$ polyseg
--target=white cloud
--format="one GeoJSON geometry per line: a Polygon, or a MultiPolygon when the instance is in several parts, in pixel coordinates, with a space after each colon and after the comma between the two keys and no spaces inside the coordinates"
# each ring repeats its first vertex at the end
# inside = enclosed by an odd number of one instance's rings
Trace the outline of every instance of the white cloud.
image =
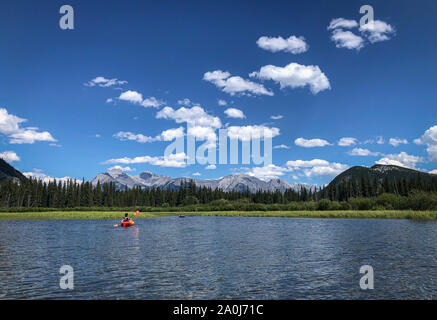
{"type": "Polygon", "coordinates": [[[177,138],[184,136],[184,127],[178,127],[180,128],[169,129],[162,132],[161,134],[154,137],[148,136],[141,134],[136,134],[131,132],[127,132],[121,131],[113,135],[113,137],[122,141],[130,140],[131,141],[135,141],[139,143],[149,143],[157,141],[170,141],[177,138]]]}
{"type": "Polygon", "coordinates": [[[427,150],[429,157],[431,161],[437,161],[437,125],[432,127],[431,127],[427,130],[425,132],[422,136],[423,137],[414,140],[414,143],[418,144],[422,144],[427,146],[427,150]]]}
{"type": "Polygon", "coordinates": [[[299,54],[307,51],[309,47],[305,41],[305,37],[297,37],[292,34],[289,38],[285,39],[281,37],[268,37],[264,36],[260,37],[257,41],[257,45],[261,48],[268,51],[275,52],[281,51],[288,52],[295,54],[299,54]]]}
{"type": "Polygon", "coordinates": [[[331,20],[330,24],[327,29],[330,30],[341,28],[349,29],[353,28],[358,27],[358,22],[354,20],[350,20],[342,18],[337,18],[331,20]]]}
{"type": "Polygon", "coordinates": [[[378,152],[371,152],[370,150],[361,148],[354,148],[347,154],[354,156],[377,156],[381,154],[378,152]]]}
{"type": "Polygon", "coordinates": [[[207,170],[215,170],[217,168],[216,165],[212,164],[209,165],[204,168],[207,170]]]}
{"type": "Polygon", "coordinates": [[[122,85],[127,84],[127,81],[121,80],[119,80],[115,78],[111,79],[107,79],[101,76],[99,76],[95,78],[86,83],[84,83],[85,86],[94,87],[92,86],[108,87],[116,85],[122,85]]]}
{"type": "Polygon", "coordinates": [[[201,176],[201,173],[197,172],[196,172],[191,175],[195,176],[201,176]]]}
{"type": "Polygon", "coordinates": [[[81,184],[82,180],[74,178],[72,178],[68,176],[55,178],[55,177],[48,176],[47,174],[43,173],[43,171],[39,169],[34,169],[34,171],[32,172],[23,172],[23,175],[29,178],[40,180],[44,183],[47,183],[52,182],[56,180],[57,183],[61,182],[63,184],[67,183],[68,181],[72,180],[76,183],[81,184]]]}
{"type": "Polygon", "coordinates": [[[190,106],[191,104],[191,103],[190,99],[186,98],[185,99],[179,100],[178,99],[178,103],[179,105],[190,106]]]}
{"type": "Polygon", "coordinates": [[[177,123],[181,123],[185,122],[189,125],[187,134],[195,137],[196,139],[203,140],[215,141],[217,137],[216,136],[215,130],[222,126],[221,120],[217,117],[212,116],[207,113],[201,106],[195,106],[191,108],[182,107],[176,110],[170,107],[166,107],[157,113],[156,118],[161,119],[168,119],[173,120],[177,123]]]}
{"type": "Polygon", "coordinates": [[[228,127],[228,137],[231,139],[238,139],[242,141],[249,141],[253,139],[274,138],[280,134],[280,130],[275,127],[268,127],[261,125],[249,125],[247,126],[232,126],[228,127]]]}
{"type": "Polygon", "coordinates": [[[359,29],[368,39],[371,43],[374,43],[389,40],[391,36],[395,33],[395,29],[389,24],[383,21],[377,20],[372,21],[374,22],[370,22],[360,27],[359,29]]]}
{"type": "Polygon", "coordinates": [[[238,118],[242,119],[246,117],[243,112],[243,111],[240,110],[235,108],[229,108],[224,111],[224,113],[230,118],[238,118]]]}
{"type": "Polygon", "coordinates": [[[11,114],[9,114],[7,110],[3,108],[0,108],[0,133],[5,135],[9,137],[9,143],[14,144],[32,144],[38,141],[58,142],[52,136],[49,132],[45,131],[42,132],[38,131],[38,128],[32,127],[22,128],[21,124],[27,121],[27,120],[11,114]]]}
{"type": "Polygon", "coordinates": [[[218,117],[214,117],[208,114],[201,106],[195,106],[191,108],[182,107],[176,110],[170,107],[165,107],[157,113],[156,118],[161,119],[168,119],[173,120],[177,123],[183,123],[185,122],[193,126],[203,126],[217,128],[219,128],[223,125],[218,117]]]}
{"type": "Polygon", "coordinates": [[[364,40],[361,36],[356,35],[350,31],[345,31],[341,29],[337,29],[333,31],[331,38],[335,43],[337,48],[341,48],[354,49],[359,50],[364,47],[364,40]]]}
{"type": "Polygon", "coordinates": [[[219,99],[218,101],[218,105],[223,106],[227,106],[227,101],[223,100],[224,99],[219,99]]]}
{"type": "Polygon", "coordinates": [[[145,99],[144,100],[142,94],[138,92],[130,90],[121,93],[119,97],[117,98],[120,100],[129,102],[133,104],[138,104],[146,108],[148,107],[152,107],[157,108],[164,104],[164,102],[159,100],[154,97],[150,97],[145,99]]]}
{"type": "Polygon", "coordinates": [[[113,102],[113,98],[108,98],[106,101],[106,103],[112,103],[113,102]]]}
{"type": "Polygon", "coordinates": [[[273,120],[279,120],[283,118],[283,115],[279,115],[275,116],[272,115],[270,118],[273,120]]]}
{"type": "Polygon", "coordinates": [[[281,67],[270,65],[263,66],[258,72],[252,72],[249,77],[255,77],[264,80],[272,80],[275,82],[280,84],[281,89],[286,87],[297,88],[309,86],[312,93],[316,94],[324,90],[331,89],[330,84],[328,79],[318,66],[309,65],[309,66],[302,65],[295,63],[291,63],[284,67],[281,67]]]}
{"type": "Polygon", "coordinates": [[[391,165],[395,165],[409,168],[416,169],[416,164],[419,162],[424,162],[423,158],[418,156],[410,155],[404,152],[402,152],[398,154],[390,154],[386,155],[382,158],[380,160],[376,161],[376,164],[391,165]]]}
{"type": "Polygon", "coordinates": [[[129,90],[120,94],[119,98],[118,99],[132,103],[140,104],[143,100],[142,94],[135,91],[129,90]]]}
{"type": "Polygon", "coordinates": [[[141,134],[135,134],[131,132],[127,132],[121,131],[113,135],[113,137],[120,140],[121,141],[127,141],[125,140],[135,141],[139,143],[149,143],[154,141],[158,141],[153,137],[147,136],[145,136],[141,134]]]}
{"type": "Polygon", "coordinates": [[[251,170],[246,173],[249,175],[255,177],[264,181],[268,181],[279,177],[284,175],[289,169],[271,164],[263,167],[254,167],[250,169],[251,170]]]}
{"type": "Polygon", "coordinates": [[[233,76],[228,72],[224,72],[220,70],[217,70],[212,72],[206,72],[204,75],[203,80],[213,83],[215,85],[223,91],[231,95],[239,94],[248,95],[252,94],[257,95],[265,95],[274,96],[273,92],[269,91],[262,85],[242,78],[238,76],[233,76]]]}
{"type": "Polygon", "coordinates": [[[293,142],[298,146],[307,148],[318,147],[322,147],[326,146],[331,145],[329,142],[323,139],[305,139],[301,137],[302,138],[298,138],[293,142]]]}
{"type": "Polygon", "coordinates": [[[437,175],[437,169],[430,171],[429,174],[437,175]]]}
{"type": "Polygon", "coordinates": [[[380,137],[377,137],[377,144],[380,144],[381,145],[385,143],[385,142],[382,136],[378,136],[380,137]]]}
{"type": "Polygon", "coordinates": [[[118,165],[108,168],[108,171],[121,170],[119,171],[128,172],[132,172],[137,170],[134,168],[132,168],[128,166],[123,167],[118,165]]]}
{"type": "Polygon", "coordinates": [[[359,50],[367,44],[388,40],[395,32],[394,28],[390,25],[380,20],[375,20],[359,27],[357,22],[354,20],[349,20],[342,18],[336,18],[338,19],[333,19],[327,29],[332,31],[331,40],[336,43],[336,47],[341,48],[354,49],[359,50]],[[357,27],[362,36],[357,35],[350,31],[345,29],[352,29],[357,27]],[[366,38],[369,41],[365,41],[366,38]]]}
{"type": "Polygon", "coordinates": [[[157,166],[166,167],[172,167],[181,168],[186,167],[186,158],[187,158],[186,154],[182,152],[183,153],[178,153],[167,156],[154,157],[150,156],[141,156],[133,158],[126,157],[122,158],[114,159],[110,159],[102,163],[104,164],[133,164],[146,163],[157,166]]]}
{"type": "Polygon", "coordinates": [[[287,161],[286,165],[289,169],[296,170],[302,170],[303,174],[307,177],[322,176],[335,176],[348,169],[349,167],[348,165],[339,163],[331,163],[325,160],[319,159],[312,159],[314,160],[307,161],[303,160],[287,161]]]}
{"type": "Polygon", "coordinates": [[[401,144],[408,144],[408,141],[405,139],[394,138],[390,138],[389,140],[389,144],[390,144],[395,147],[399,146],[401,144]]]}
{"type": "Polygon", "coordinates": [[[297,160],[287,161],[286,166],[288,167],[301,168],[305,168],[317,166],[328,166],[329,164],[329,162],[325,160],[319,159],[314,159],[312,160],[297,160]]]}
{"type": "Polygon", "coordinates": [[[338,141],[338,145],[346,147],[346,146],[350,146],[354,145],[358,143],[357,139],[352,137],[343,137],[338,141]]]}
{"type": "Polygon", "coordinates": [[[11,151],[5,151],[0,153],[0,158],[9,163],[16,161],[20,161],[20,158],[15,152],[11,151]]]}
{"type": "Polygon", "coordinates": [[[274,149],[290,149],[290,147],[286,145],[282,144],[281,145],[277,145],[272,148],[274,149]]]}
{"type": "Polygon", "coordinates": [[[184,128],[182,127],[178,127],[180,128],[169,129],[162,132],[160,136],[161,140],[166,141],[171,141],[177,138],[184,136],[184,128]]]}

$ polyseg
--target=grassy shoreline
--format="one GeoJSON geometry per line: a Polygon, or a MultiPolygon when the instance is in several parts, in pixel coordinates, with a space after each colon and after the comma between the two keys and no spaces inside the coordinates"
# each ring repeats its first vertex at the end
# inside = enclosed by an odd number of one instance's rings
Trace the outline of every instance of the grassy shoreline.
{"type": "MultiPolygon", "coordinates": [[[[421,220],[437,220],[437,211],[397,211],[393,210],[377,211],[361,211],[345,210],[343,211],[221,211],[199,212],[183,212],[187,216],[214,216],[237,217],[267,217],[290,218],[328,218],[332,219],[336,218],[345,219],[398,219],[421,220]]],[[[122,218],[125,212],[109,211],[53,211],[51,212],[0,212],[0,220],[80,220],[103,219],[109,220],[122,218]]],[[[143,212],[133,218],[137,219],[156,218],[170,216],[176,216],[180,212],[143,212]]]]}

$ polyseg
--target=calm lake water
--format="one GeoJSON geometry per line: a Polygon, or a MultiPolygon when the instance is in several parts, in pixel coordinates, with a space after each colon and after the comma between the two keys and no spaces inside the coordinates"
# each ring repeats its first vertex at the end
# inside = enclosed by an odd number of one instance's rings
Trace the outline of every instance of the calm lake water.
{"type": "Polygon", "coordinates": [[[183,219],[176,217],[137,220],[135,228],[112,228],[117,221],[100,220],[82,221],[0,221],[0,299],[45,299],[49,298],[76,299],[381,299],[437,299],[437,222],[425,222],[382,220],[344,220],[269,218],[190,217],[183,219]],[[374,290],[361,290],[359,284],[360,276],[359,270],[361,265],[371,265],[374,270],[374,290]],[[59,286],[60,277],[59,268],[63,265],[71,265],[74,269],[74,290],[62,290],[59,286]]]}

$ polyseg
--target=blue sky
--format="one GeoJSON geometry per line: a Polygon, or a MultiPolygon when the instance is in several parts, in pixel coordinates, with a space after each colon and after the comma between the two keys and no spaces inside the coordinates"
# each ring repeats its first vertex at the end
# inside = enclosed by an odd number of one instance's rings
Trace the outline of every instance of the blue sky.
{"type": "Polygon", "coordinates": [[[0,5],[0,35],[3,43],[0,52],[0,154],[19,170],[38,176],[65,177],[92,179],[96,174],[116,165],[133,169],[128,173],[137,174],[145,170],[160,174],[211,179],[234,173],[244,172],[266,179],[280,177],[291,182],[321,184],[329,182],[336,174],[354,165],[370,166],[376,163],[397,164],[427,171],[437,170],[437,89],[437,69],[435,32],[437,25],[435,1],[366,1],[374,8],[375,29],[367,30],[359,26],[361,1],[342,1],[68,1],[74,10],[74,30],[61,30],[59,9],[66,1],[3,1],[0,5]],[[218,125],[202,125],[207,132],[228,126],[239,132],[250,132],[264,127],[273,130],[273,165],[261,168],[254,165],[216,165],[216,169],[206,169],[205,165],[175,165],[163,158],[164,150],[170,143],[167,130],[184,127],[183,118],[219,121],[218,125]],[[219,104],[219,100],[227,101],[225,106],[219,104]]]}

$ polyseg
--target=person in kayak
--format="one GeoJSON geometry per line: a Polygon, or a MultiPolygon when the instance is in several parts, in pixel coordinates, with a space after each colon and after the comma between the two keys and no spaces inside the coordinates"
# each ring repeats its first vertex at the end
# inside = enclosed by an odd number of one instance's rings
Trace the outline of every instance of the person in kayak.
{"type": "Polygon", "coordinates": [[[122,221],[129,222],[130,220],[129,216],[128,218],[128,213],[125,213],[125,216],[122,221]]]}

